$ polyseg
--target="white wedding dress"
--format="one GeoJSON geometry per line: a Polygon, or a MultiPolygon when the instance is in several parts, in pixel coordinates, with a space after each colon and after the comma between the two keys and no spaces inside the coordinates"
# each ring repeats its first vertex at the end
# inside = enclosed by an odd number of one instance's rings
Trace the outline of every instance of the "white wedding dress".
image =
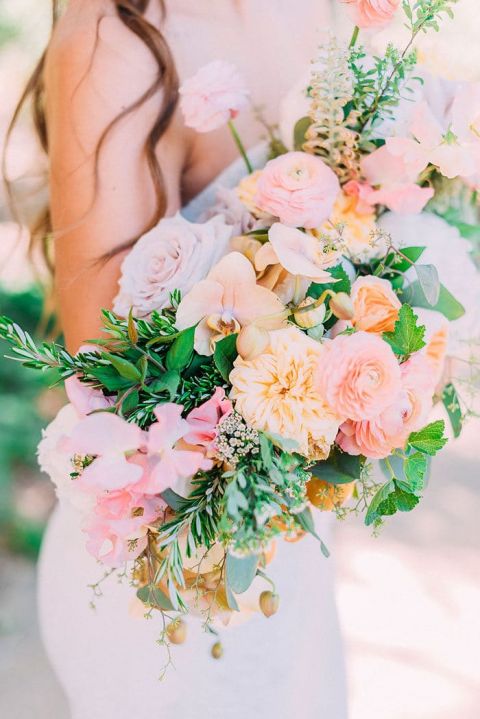
{"type": "MultiPolygon", "coordinates": [[[[161,629],[160,617],[147,621],[135,610],[135,593],[125,580],[121,584],[113,575],[102,585],[104,596],[96,600],[96,610],[89,607],[93,592],[87,587],[102,577],[102,569],[86,551],[78,511],[65,500],[61,500],[50,521],[44,541],[39,566],[39,610],[42,635],[50,659],[70,703],[72,719],[295,719],[345,719],[347,715],[344,662],[334,597],[333,559],[324,559],[316,541],[309,537],[296,544],[279,543],[276,557],[268,569],[281,596],[281,610],[269,620],[258,614],[242,625],[222,630],[221,639],[226,653],[220,661],[212,659],[209,651],[215,639],[203,631],[200,618],[189,617],[187,643],[172,648],[172,662],[162,682],[159,677],[167,659],[165,648],[155,643],[161,629]]],[[[297,13],[300,5],[315,15],[324,27],[328,18],[328,2],[320,0],[303,0],[293,8],[290,0],[252,0],[243,4],[248,8],[263,6],[263,22],[275,19],[275,13],[297,13]]],[[[169,34],[174,50],[189,40],[188,18],[182,16],[182,0],[171,0],[169,34]]],[[[212,202],[217,182],[183,210],[189,219],[197,219],[212,202]]],[[[313,33],[285,82],[288,88],[311,57],[315,45],[313,33]]],[[[242,167],[237,163],[219,178],[220,185],[233,186],[242,167]]],[[[330,516],[321,515],[317,531],[330,546],[330,516]]],[[[188,64],[188,51],[177,51],[179,65],[188,64]]],[[[227,0],[213,0],[213,7],[220,7],[227,0]]],[[[200,1],[198,5],[207,16],[206,3],[200,1]]],[[[301,38],[295,38],[294,44],[302,46],[301,38]]]]}

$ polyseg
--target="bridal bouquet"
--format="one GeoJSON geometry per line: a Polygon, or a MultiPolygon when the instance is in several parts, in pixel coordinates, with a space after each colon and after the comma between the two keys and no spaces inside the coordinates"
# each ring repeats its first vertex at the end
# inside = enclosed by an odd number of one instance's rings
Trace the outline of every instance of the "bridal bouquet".
{"type": "MultiPolygon", "coordinates": [[[[389,46],[383,57],[369,57],[355,32],[349,47],[328,39],[294,103],[293,124],[284,117],[282,138],[269,126],[270,142],[265,158],[253,167],[233,122],[249,95],[236,69],[220,61],[207,65],[181,87],[181,103],[187,125],[203,133],[229,123],[247,168],[237,187],[223,187],[201,223],[178,216],[167,218],[139,241],[124,263],[114,311],[104,311],[105,338],[87,344],[74,356],[57,344],[38,345],[8,317],[0,321],[0,335],[13,345],[15,356],[28,367],[59,371],[70,401],[46,431],[39,449],[40,463],[57,485],[82,510],[88,551],[109,568],[126,565],[140,601],[170,619],[176,612],[201,611],[208,627],[216,616],[225,622],[242,609],[242,598],[257,577],[264,584],[256,602],[266,617],[277,612],[279,600],[267,572],[277,540],[297,540],[307,533],[315,536],[324,555],[329,553],[314,525],[316,511],[364,513],[365,524],[378,527],[385,517],[414,509],[425,490],[430,461],[446,444],[444,420],[429,421],[433,404],[443,400],[456,436],[461,430],[463,413],[456,389],[446,373],[450,328],[465,310],[439,278],[438,268],[428,258],[446,233],[452,265],[466,252],[457,231],[440,218],[435,197],[466,197],[475,204],[480,162],[480,85],[461,87],[441,118],[423,100],[410,103],[401,134],[394,121],[410,89],[421,82],[412,75],[416,57],[409,49],[417,34],[435,26],[453,3],[442,0],[404,1],[403,8],[411,36],[405,53],[389,46]],[[409,243],[407,214],[423,218],[409,243]],[[371,477],[370,464],[378,459],[385,474],[383,481],[371,477]],[[430,214],[418,215],[429,202],[430,214]]],[[[371,2],[349,2],[361,27],[385,22],[398,9],[399,1],[371,2]]],[[[166,637],[181,642],[180,623],[166,626],[166,637]]]]}

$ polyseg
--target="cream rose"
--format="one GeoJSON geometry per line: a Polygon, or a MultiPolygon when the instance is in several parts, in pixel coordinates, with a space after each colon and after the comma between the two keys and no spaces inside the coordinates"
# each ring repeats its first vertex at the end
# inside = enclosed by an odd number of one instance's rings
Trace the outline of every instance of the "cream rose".
{"type": "Polygon", "coordinates": [[[300,452],[309,458],[318,460],[326,458],[335,439],[341,420],[331,409],[316,388],[315,375],[323,354],[322,345],[309,338],[295,327],[271,332],[270,346],[261,355],[250,361],[237,358],[230,379],[232,386],[231,398],[236,402],[235,408],[249,424],[256,428],[294,440],[298,443],[300,452]]]}
{"type": "Polygon", "coordinates": [[[151,312],[168,306],[171,292],[177,288],[185,295],[198,282],[204,279],[210,270],[227,251],[232,229],[224,220],[222,216],[215,217],[203,224],[191,223],[178,214],[174,217],[162,219],[158,225],[139,240],[122,264],[122,274],[119,282],[120,290],[114,301],[113,310],[121,316],[127,316],[132,307],[134,316],[141,317],[148,316],[151,312]]]}

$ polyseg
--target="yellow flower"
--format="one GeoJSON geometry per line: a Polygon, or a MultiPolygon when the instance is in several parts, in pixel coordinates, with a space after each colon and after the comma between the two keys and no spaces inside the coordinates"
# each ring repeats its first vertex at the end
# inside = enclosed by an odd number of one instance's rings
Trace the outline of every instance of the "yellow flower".
{"type": "Polygon", "coordinates": [[[242,179],[237,188],[237,195],[240,200],[248,210],[250,212],[257,217],[268,217],[268,215],[260,210],[255,204],[254,200],[257,190],[258,181],[262,173],[262,170],[257,170],[242,179]]]}
{"type": "Polygon", "coordinates": [[[338,197],[329,221],[321,229],[328,237],[332,232],[332,226],[343,226],[342,239],[344,243],[344,253],[355,261],[366,262],[373,258],[383,255],[385,248],[381,246],[382,240],[376,232],[375,215],[373,210],[367,211],[360,204],[358,198],[342,191],[338,197]]]}
{"type": "Polygon", "coordinates": [[[237,358],[230,379],[232,386],[231,396],[236,402],[236,409],[252,427],[296,441],[299,447],[298,451],[311,459],[319,460],[327,458],[342,420],[334,414],[316,388],[315,383],[315,374],[323,352],[322,346],[294,327],[271,332],[270,346],[261,355],[250,361],[237,358]]]}

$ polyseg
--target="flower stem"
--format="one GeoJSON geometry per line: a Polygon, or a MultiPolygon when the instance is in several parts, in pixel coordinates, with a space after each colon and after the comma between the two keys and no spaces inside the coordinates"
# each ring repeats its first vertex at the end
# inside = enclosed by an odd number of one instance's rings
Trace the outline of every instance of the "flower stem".
{"type": "Polygon", "coordinates": [[[355,46],[359,36],[359,32],[360,30],[359,26],[355,26],[353,32],[349,45],[349,49],[351,49],[355,46]]]}
{"type": "Polygon", "coordinates": [[[245,163],[248,172],[250,175],[253,171],[253,168],[247,154],[244,146],[233,121],[234,120],[229,120],[228,125],[231,132],[236,145],[245,163]]]}

